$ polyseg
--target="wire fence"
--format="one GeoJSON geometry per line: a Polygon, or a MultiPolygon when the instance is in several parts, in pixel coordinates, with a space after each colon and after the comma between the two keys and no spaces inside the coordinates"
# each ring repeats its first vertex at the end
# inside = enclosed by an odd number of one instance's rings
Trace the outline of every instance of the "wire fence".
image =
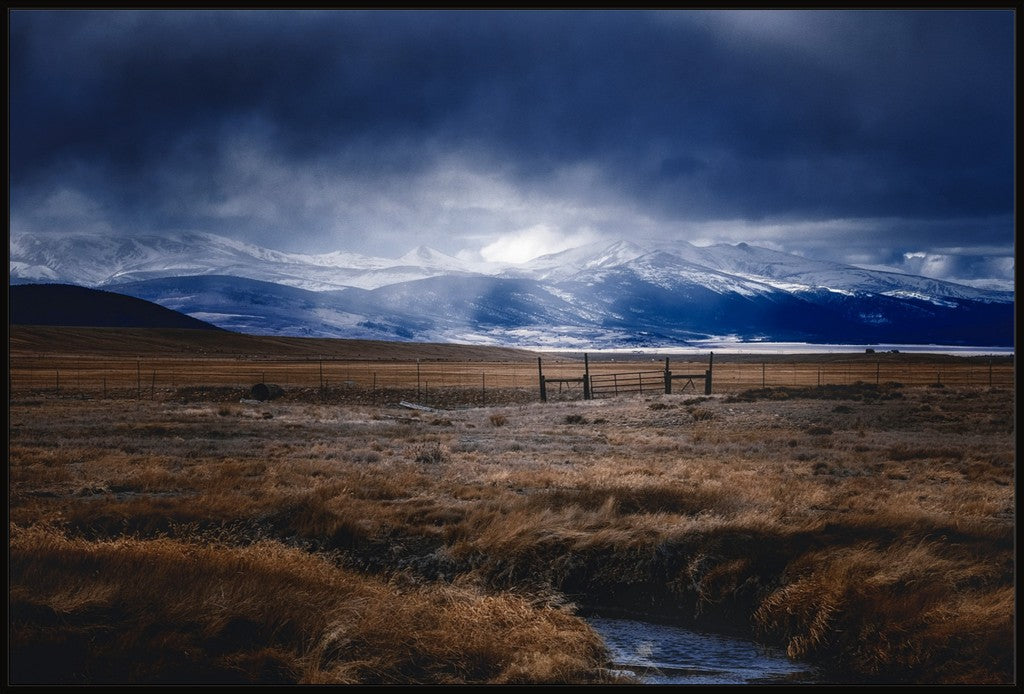
{"type": "MultiPolygon", "coordinates": [[[[153,398],[211,389],[226,397],[244,397],[256,383],[274,383],[295,397],[356,400],[380,403],[392,398],[445,401],[455,399],[478,405],[531,401],[539,398],[538,364],[530,362],[473,362],[410,360],[349,361],[322,359],[291,360],[152,358],[55,358],[51,356],[27,356],[10,360],[9,394],[45,393],[87,397],[153,398]]],[[[1014,387],[1014,367],[1008,360],[976,360],[927,362],[891,360],[729,362],[719,356],[713,367],[713,393],[725,393],[757,388],[839,385],[859,383],[884,384],[894,382],[907,386],[986,387],[1014,387]]],[[[651,361],[619,362],[590,362],[589,369],[596,396],[640,391],[640,388],[616,388],[619,378],[625,386],[642,374],[644,395],[663,392],[651,361]]],[[[583,376],[582,361],[553,359],[544,361],[544,375],[549,379],[572,379],[583,376]]],[[[582,399],[582,383],[548,384],[548,396],[555,399],[582,399]]],[[[706,361],[673,361],[672,372],[704,373],[706,361]]],[[[683,394],[691,392],[678,381],[673,392],[683,394]]]]}

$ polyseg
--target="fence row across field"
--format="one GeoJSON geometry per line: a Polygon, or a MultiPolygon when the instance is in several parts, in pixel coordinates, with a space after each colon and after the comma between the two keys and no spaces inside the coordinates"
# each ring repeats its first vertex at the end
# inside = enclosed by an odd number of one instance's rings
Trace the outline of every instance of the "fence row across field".
{"type": "MultiPolygon", "coordinates": [[[[149,397],[183,388],[226,387],[249,390],[256,383],[274,383],[285,389],[317,389],[322,393],[344,391],[385,395],[391,391],[419,399],[431,393],[463,390],[475,394],[472,401],[486,404],[489,391],[495,403],[512,391],[538,395],[538,363],[524,362],[276,360],[140,358],[136,359],[24,357],[10,361],[9,386],[12,395],[39,391],[113,397],[149,397]]],[[[954,387],[1013,387],[1014,380],[1013,363],[974,361],[930,363],[860,360],[811,362],[733,362],[718,357],[713,366],[714,393],[778,386],[802,386],[897,382],[907,386],[940,385],[954,387]]],[[[664,378],[660,362],[651,361],[590,361],[589,372],[595,397],[634,392],[664,393],[664,378]]],[[[583,362],[545,358],[543,368],[549,399],[583,398],[583,362]]],[[[708,366],[707,361],[673,361],[671,367],[674,374],[702,374],[708,366]]],[[[675,393],[703,393],[704,383],[677,379],[673,387],[675,393]]]]}

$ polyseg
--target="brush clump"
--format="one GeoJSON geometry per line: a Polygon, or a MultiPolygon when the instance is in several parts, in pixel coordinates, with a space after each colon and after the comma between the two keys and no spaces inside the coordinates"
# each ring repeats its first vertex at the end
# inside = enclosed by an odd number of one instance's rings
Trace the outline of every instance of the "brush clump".
{"type": "Polygon", "coordinates": [[[488,595],[468,585],[400,587],[395,583],[343,569],[324,558],[268,540],[241,547],[199,545],[170,538],[89,541],[49,529],[12,527],[10,550],[11,676],[15,683],[312,683],[553,683],[593,681],[605,655],[601,641],[583,621],[563,610],[510,594],[488,595]]]}

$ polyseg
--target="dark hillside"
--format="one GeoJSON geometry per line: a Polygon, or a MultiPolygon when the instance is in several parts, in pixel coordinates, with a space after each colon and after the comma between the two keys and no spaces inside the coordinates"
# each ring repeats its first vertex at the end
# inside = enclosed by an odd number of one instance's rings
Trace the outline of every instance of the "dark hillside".
{"type": "Polygon", "coordinates": [[[221,331],[218,327],[151,302],[120,294],[71,285],[59,284],[28,284],[9,286],[9,325],[73,326],[88,327],[120,327],[196,329],[221,331]]]}
{"type": "Polygon", "coordinates": [[[392,342],[322,338],[256,336],[227,331],[191,330],[160,328],[118,328],[102,327],[15,325],[10,327],[9,350],[12,355],[35,356],[58,354],[92,355],[101,357],[130,356],[155,356],[166,357],[199,355],[237,359],[269,358],[274,359],[317,359],[414,361],[418,359],[438,361],[502,361],[525,362],[535,361],[539,354],[525,350],[497,346],[409,342],[392,342]]]}

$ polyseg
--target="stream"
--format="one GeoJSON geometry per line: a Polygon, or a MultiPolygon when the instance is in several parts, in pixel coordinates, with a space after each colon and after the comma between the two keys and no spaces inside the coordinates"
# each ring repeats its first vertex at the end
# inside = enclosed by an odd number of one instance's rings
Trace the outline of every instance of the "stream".
{"type": "Polygon", "coordinates": [[[680,627],[626,619],[591,616],[586,619],[603,639],[611,654],[611,669],[636,677],[643,684],[821,684],[820,674],[810,665],[789,660],[784,651],[768,648],[745,639],[695,631],[680,627]]]}

